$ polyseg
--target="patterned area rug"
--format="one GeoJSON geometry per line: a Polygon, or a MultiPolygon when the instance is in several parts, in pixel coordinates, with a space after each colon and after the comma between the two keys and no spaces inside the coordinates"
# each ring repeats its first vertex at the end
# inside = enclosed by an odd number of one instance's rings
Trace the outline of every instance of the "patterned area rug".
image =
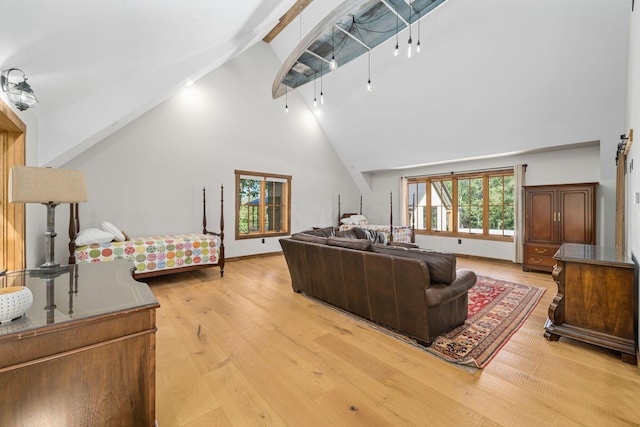
{"type": "Polygon", "coordinates": [[[468,320],[464,324],[437,338],[432,345],[423,349],[451,363],[480,368],[485,367],[521,326],[536,306],[546,289],[478,276],[478,280],[475,286],[469,290],[468,320]]]}

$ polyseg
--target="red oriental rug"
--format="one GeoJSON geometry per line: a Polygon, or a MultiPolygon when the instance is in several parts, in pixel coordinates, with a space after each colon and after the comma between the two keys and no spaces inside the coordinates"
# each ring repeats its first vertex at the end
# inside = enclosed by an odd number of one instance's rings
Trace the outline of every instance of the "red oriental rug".
{"type": "Polygon", "coordinates": [[[439,337],[427,348],[421,347],[426,351],[452,363],[479,368],[486,366],[498,352],[518,330],[536,306],[546,289],[478,276],[477,284],[469,290],[468,320],[464,324],[439,337]]]}

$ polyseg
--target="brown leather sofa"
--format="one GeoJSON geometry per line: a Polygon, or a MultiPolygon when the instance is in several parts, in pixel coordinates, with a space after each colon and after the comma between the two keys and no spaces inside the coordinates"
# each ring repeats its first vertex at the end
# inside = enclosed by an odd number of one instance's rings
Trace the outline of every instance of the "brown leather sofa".
{"type": "Polygon", "coordinates": [[[437,336],[465,322],[468,311],[468,291],[476,282],[476,275],[470,270],[456,270],[456,259],[454,254],[385,245],[373,244],[368,239],[355,239],[299,233],[279,240],[290,272],[293,290],[301,292],[403,334],[426,346],[430,345],[437,336]]]}

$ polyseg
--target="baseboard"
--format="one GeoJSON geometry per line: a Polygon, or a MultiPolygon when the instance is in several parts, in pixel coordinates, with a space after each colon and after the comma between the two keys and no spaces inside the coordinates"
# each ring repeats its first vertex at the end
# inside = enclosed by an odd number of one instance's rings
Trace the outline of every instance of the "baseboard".
{"type": "Polygon", "coordinates": [[[226,262],[230,262],[244,260],[255,258],[260,258],[274,256],[278,255],[282,255],[283,253],[282,251],[278,251],[276,252],[271,252],[241,256],[226,258],[225,259],[226,262]]]}

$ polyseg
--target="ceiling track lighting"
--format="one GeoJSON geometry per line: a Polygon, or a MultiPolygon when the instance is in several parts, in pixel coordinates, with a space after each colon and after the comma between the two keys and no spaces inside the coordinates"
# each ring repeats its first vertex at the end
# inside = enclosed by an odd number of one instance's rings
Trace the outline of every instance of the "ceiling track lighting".
{"type": "Polygon", "coordinates": [[[2,91],[6,93],[8,98],[21,112],[31,108],[35,107],[39,102],[31,87],[27,82],[27,78],[25,74],[22,70],[15,68],[11,68],[3,71],[0,75],[0,86],[2,91]],[[13,72],[21,73],[22,81],[12,83],[10,74],[13,72]]]}

